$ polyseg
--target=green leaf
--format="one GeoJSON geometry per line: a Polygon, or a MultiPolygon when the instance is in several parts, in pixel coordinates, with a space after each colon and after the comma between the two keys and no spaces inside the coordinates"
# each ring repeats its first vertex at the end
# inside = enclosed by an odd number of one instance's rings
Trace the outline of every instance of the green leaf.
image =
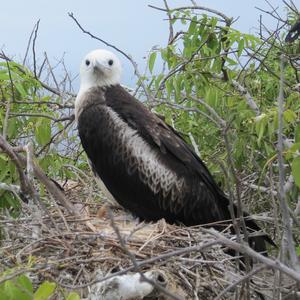
{"type": "Polygon", "coordinates": [[[17,280],[18,284],[24,288],[28,293],[29,294],[33,294],[33,288],[31,280],[26,276],[24,275],[22,275],[17,278],[17,280]]]}
{"type": "Polygon", "coordinates": [[[234,60],[228,57],[226,57],[226,61],[227,61],[229,66],[237,65],[237,61],[234,60]]]}
{"type": "MultiPolygon", "coordinates": [[[[32,299],[30,290],[27,290],[27,288],[23,286],[21,287],[17,286],[13,281],[14,280],[9,280],[4,283],[3,292],[0,296],[0,299],[7,300],[7,299],[12,300],[30,300],[32,299]]],[[[16,280],[19,285],[20,283],[17,278],[16,280]]]]}
{"type": "Polygon", "coordinates": [[[71,292],[67,297],[66,300],[80,300],[80,296],[76,293],[75,292],[71,292]]]}
{"type": "Polygon", "coordinates": [[[13,119],[9,119],[8,122],[7,130],[7,134],[9,138],[14,138],[17,133],[19,123],[17,119],[15,118],[11,118],[13,119]]]}
{"type": "Polygon", "coordinates": [[[157,54],[157,52],[152,52],[149,58],[149,62],[148,63],[150,72],[152,73],[153,69],[157,54]]]}
{"type": "Polygon", "coordinates": [[[19,93],[20,93],[21,97],[26,98],[27,94],[27,93],[24,88],[22,84],[17,82],[13,85],[15,85],[15,87],[19,93]]]}
{"type": "Polygon", "coordinates": [[[300,124],[298,124],[295,129],[295,143],[300,143],[300,124]]]}
{"type": "Polygon", "coordinates": [[[294,159],[292,162],[292,166],[291,164],[292,170],[292,174],[294,178],[295,182],[298,187],[300,187],[300,156],[299,156],[295,158],[294,159]]]}
{"type": "Polygon", "coordinates": [[[293,111],[289,109],[287,110],[283,113],[284,120],[288,123],[291,123],[295,121],[297,117],[296,113],[293,111]]]}
{"type": "Polygon", "coordinates": [[[43,145],[47,144],[50,141],[51,137],[51,121],[48,119],[43,118],[39,118],[38,122],[36,123],[35,132],[35,136],[38,143],[38,144],[43,145]]]}
{"type": "Polygon", "coordinates": [[[33,300],[47,300],[54,292],[56,288],[56,284],[48,281],[46,281],[42,283],[34,294],[34,296],[33,300]]]}
{"type": "Polygon", "coordinates": [[[196,21],[197,23],[197,18],[195,17],[193,17],[192,22],[191,20],[189,28],[188,30],[189,34],[193,34],[195,31],[196,25],[197,25],[196,21]]]}
{"type": "Polygon", "coordinates": [[[173,90],[173,87],[172,80],[170,79],[166,81],[165,84],[166,89],[167,93],[167,97],[170,98],[172,90],[173,90]]]}
{"type": "Polygon", "coordinates": [[[217,94],[215,89],[211,88],[209,89],[208,89],[206,94],[205,99],[208,104],[213,107],[215,107],[217,99],[217,94]]]}
{"type": "Polygon", "coordinates": [[[240,57],[244,49],[244,39],[241,39],[238,44],[238,57],[240,57]]]}
{"type": "Polygon", "coordinates": [[[0,70],[0,80],[9,80],[9,75],[7,71],[5,70],[0,70]]]}

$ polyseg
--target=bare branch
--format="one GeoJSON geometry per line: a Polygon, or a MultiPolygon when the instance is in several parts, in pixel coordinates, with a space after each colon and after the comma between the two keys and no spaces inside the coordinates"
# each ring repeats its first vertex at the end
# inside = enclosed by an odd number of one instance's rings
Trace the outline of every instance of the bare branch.
{"type": "Polygon", "coordinates": [[[300,266],[297,255],[295,250],[295,246],[292,233],[291,220],[288,209],[288,205],[286,200],[286,196],[284,188],[285,180],[284,160],[283,155],[283,123],[284,101],[284,70],[285,58],[283,53],[280,58],[280,84],[278,100],[278,141],[277,146],[278,154],[279,176],[279,190],[278,194],[281,208],[282,215],[283,229],[283,238],[287,237],[287,245],[289,253],[290,259],[294,268],[300,273],[300,266]]]}
{"type": "Polygon", "coordinates": [[[36,59],[36,55],[35,46],[38,32],[40,20],[38,20],[35,27],[34,34],[32,49],[33,55],[33,64],[34,68],[33,73],[34,71],[34,77],[37,78],[37,72],[36,59]]]}
{"type": "Polygon", "coordinates": [[[3,182],[0,182],[0,189],[1,189],[12,192],[16,195],[19,195],[20,191],[20,187],[16,185],[12,184],[7,184],[3,182]]]}
{"type": "Polygon", "coordinates": [[[234,88],[242,95],[240,96],[244,96],[249,107],[255,112],[257,116],[261,114],[260,110],[252,96],[250,94],[248,90],[237,81],[233,80],[231,80],[231,83],[234,88]]]}
{"type": "Polygon", "coordinates": [[[74,115],[66,116],[67,117],[56,118],[52,116],[47,114],[37,113],[15,113],[11,112],[10,115],[10,117],[17,117],[21,116],[26,117],[40,117],[44,118],[49,119],[55,122],[59,122],[71,120],[72,122],[74,119],[74,115]]]}
{"type": "Polygon", "coordinates": [[[266,266],[264,265],[262,265],[250,271],[250,272],[243,276],[239,279],[233,283],[227,286],[214,300],[217,300],[222,299],[223,296],[233,288],[249,279],[254,275],[266,268],[266,266]]]}
{"type": "Polygon", "coordinates": [[[174,36],[174,31],[172,23],[172,18],[169,7],[167,1],[168,0],[163,0],[164,2],[165,7],[167,11],[167,13],[169,20],[169,36],[168,43],[171,44],[173,40],[174,36]]]}
{"type": "Polygon", "coordinates": [[[44,54],[45,60],[47,64],[49,69],[52,76],[52,78],[55,84],[57,91],[61,91],[60,90],[59,86],[56,80],[56,78],[53,71],[52,67],[48,59],[47,53],[45,51],[44,54]]]}
{"type": "Polygon", "coordinates": [[[273,269],[278,270],[284,273],[295,280],[296,281],[300,283],[300,273],[290,268],[276,259],[272,259],[265,256],[257,252],[250,247],[244,243],[239,243],[235,242],[230,239],[227,238],[223,235],[215,230],[201,228],[201,230],[212,235],[217,237],[219,242],[220,243],[233,249],[241,253],[249,255],[251,258],[255,259],[269,267],[273,269]]]}
{"type": "MultiPolygon", "coordinates": [[[[5,58],[9,76],[11,91],[11,97],[8,98],[10,99],[5,99],[3,100],[7,100],[5,116],[3,124],[3,132],[2,134],[4,139],[6,139],[8,123],[9,116],[10,114],[11,102],[15,100],[14,86],[12,78],[11,71],[9,63],[10,62],[6,59],[5,58]]],[[[2,54],[6,57],[3,52],[2,50],[2,54]]],[[[3,96],[4,98],[4,95],[3,96]]]]}
{"type": "MultiPolygon", "coordinates": [[[[224,14],[218,11],[207,7],[196,5],[192,6],[187,6],[179,7],[171,9],[171,12],[177,11],[190,9],[191,10],[201,10],[209,12],[219,16],[227,23],[228,22],[232,22],[233,18],[230,18],[228,17],[224,14]]],[[[151,5],[147,5],[151,8],[158,10],[167,12],[169,10],[158,7],[151,5]]]]}

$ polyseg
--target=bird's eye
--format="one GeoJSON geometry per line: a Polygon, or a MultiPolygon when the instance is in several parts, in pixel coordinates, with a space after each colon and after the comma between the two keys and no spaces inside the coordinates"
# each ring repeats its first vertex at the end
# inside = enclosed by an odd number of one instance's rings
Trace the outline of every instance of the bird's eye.
{"type": "Polygon", "coordinates": [[[85,62],[85,63],[88,67],[90,65],[90,61],[87,59],[85,62]]]}
{"type": "Polygon", "coordinates": [[[113,60],[111,58],[108,62],[108,63],[111,67],[113,64],[113,60]]]}

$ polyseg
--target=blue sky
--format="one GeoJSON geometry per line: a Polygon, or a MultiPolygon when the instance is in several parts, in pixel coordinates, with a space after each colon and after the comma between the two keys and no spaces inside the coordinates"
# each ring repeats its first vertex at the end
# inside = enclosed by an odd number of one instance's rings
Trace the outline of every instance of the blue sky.
{"type": "MultiPolygon", "coordinates": [[[[163,0],[91,0],[87,1],[73,0],[59,0],[46,1],[28,0],[24,1],[10,0],[1,2],[0,19],[0,47],[10,56],[14,56],[15,60],[22,61],[24,56],[29,36],[36,21],[40,18],[40,27],[36,45],[37,56],[41,62],[45,50],[50,60],[53,64],[64,54],[66,66],[73,76],[77,74],[80,62],[84,55],[91,50],[103,47],[103,45],[83,34],[68,16],[68,12],[73,12],[76,17],[85,28],[100,37],[117,46],[134,57],[142,69],[148,51],[154,45],[165,46],[168,36],[168,24],[164,13],[149,8],[148,4],[163,6],[163,0]]],[[[256,33],[260,13],[255,6],[268,10],[270,9],[265,0],[246,0],[242,1],[232,0],[200,0],[198,4],[216,9],[235,18],[240,17],[234,27],[248,33],[256,33]]],[[[127,61],[122,58],[124,69],[124,82],[129,85],[133,83],[133,70],[127,61]]],[[[170,0],[168,4],[172,7],[191,5],[191,1],[177,0],[170,0]]],[[[264,15],[264,22],[271,28],[276,26],[275,21],[264,15]]],[[[278,0],[268,0],[275,7],[280,7],[282,12],[283,2],[278,0]]]]}

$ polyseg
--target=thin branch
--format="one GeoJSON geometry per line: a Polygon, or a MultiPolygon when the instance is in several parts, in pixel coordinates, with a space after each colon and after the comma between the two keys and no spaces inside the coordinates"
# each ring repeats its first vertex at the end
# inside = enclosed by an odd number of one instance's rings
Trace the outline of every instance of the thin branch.
{"type": "Polygon", "coordinates": [[[192,107],[192,108],[181,105],[164,100],[156,100],[152,103],[152,107],[159,105],[165,105],[174,109],[184,111],[193,112],[198,113],[204,116],[208,119],[218,127],[219,127],[219,123],[213,118],[212,117],[201,110],[195,107],[192,107]]]}
{"type": "Polygon", "coordinates": [[[45,51],[44,54],[45,60],[48,66],[50,73],[52,76],[52,78],[55,84],[57,90],[60,91],[60,89],[58,83],[57,84],[56,78],[53,71],[52,67],[48,59],[47,53],[45,51]]]}
{"type": "Polygon", "coordinates": [[[35,23],[30,35],[28,41],[27,46],[24,57],[23,61],[23,65],[25,65],[26,64],[26,60],[28,55],[31,42],[35,29],[37,24],[35,23]]]}
{"type": "Polygon", "coordinates": [[[295,250],[295,246],[292,232],[291,221],[288,209],[288,205],[286,201],[286,196],[284,188],[285,178],[284,162],[283,153],[283,123],[284,101],[284,70],[285,58],[283,53],[280,58],[280,83],[278,101],[278,141],[277,146],[278,154],[279,176],[279,191],[278,193],[280,204],[282,216],[283,228],[283,238],[287,237],[287,245],[291,262],[294,268],[300,273],[300,266],[297,255],[295,250]]]}
{"type": "MultiPolygon", "coordinates": [[[[212,13],[221,17],[226,23],[228,22],[232,22],[233,18],[230,18],[228,17],[224,14],[217,10],[202,6],[196,5],[192,6],[187,6],[179,7],[171,9],[171,12],[185,10],[189,10],[187,9],[194,10],[203,10],[212,13]]],[[[150,5],[147,6],[149,7],[158,10],[167,12],[168,10],[156,6],[150,5]]]]}
{"type": "Polygon", "coordinates": [[[172,16],[170,12],[169,6],[168,5],[167,0],[163,0],[164,2],[165,7],[167,11],[167,13],[169,20],[169,33],[168,44],[171,44],[173,40],[174,36],[174,31],[172,23],[172,16]]]}
{"type": "Polygon", "coordinates": [[[254,275],[266,268],[266,266],[264,265],[262,265],[250,271],[250,272],[243,276],[239,279],[234,282],[226,287],[222,292],[218,294],[216,298],[213,300],[217,300],[222,299],[223,296],[228,292],[238,285],[248,280],[254,275]]]}
{"type": "Polygon", "coordinates": [[[11,118],[16,117],[22,116],[25,117],[40,117],[49,119],[55,122],[59,122],[71,120],[72,121],[74,120],[74,116],[73,114],[69,116],[58,118],[56,118],[52,116],[47,114],[37,113],[17,113],[11,112],[10,115],[11,118]]]}
{"type": "Polygon", "coordinates": [[[14,103],[22,105],[22,104],[29,105],[27,104],[34,105],[43,105],[52,106],[56,106],[61,109],[66,109],[64,108],[70,109],[74,109],[74,104],[62,104],[57,102],[51,101],[17,101],[17,100],[12,103],[14,103]]]}
{"type": "Polygon", "coordinates": [[[196,154],[200,157],[201,157],[201,156],[198,145],[197,144],[194,138],[194,137],[190,131],[188,134],[193,147],[196,154]]]}
{"type": "Polygon", "coordinates": [[[298,272],[287,266],[276,259],[272,259],[261,254],[257,252],[250,247],[245,243],[238,243],[230,239],[225,237],[224,235],[220,233],[215,230],[210,229],[206,229],[201,227],[200,230],[210,234],[218,238],[218,242],[228,247],[241,253],[249,255],[251,258],[255,259],[269,267],[275,270],[278,270],[284,273],[295,280],[296,281],[300,283],[300,272],[298,272]]]}
{"type": "Polygon", "coordinates": [[[27,172],[27,176],[30,181],[34,180],[33,179],[33,146],[32,142],[29,142],[24,148],[26,152],[27,164],[26,162],[27,172]]]}
{"type": "MultiPolygon", "coordinates": [[[[11,71],[9,63],[10,62],[6,59],[5,58],[8,71],[10,83],[11,93],[11,97],[8,98],[10,99],[7,99],[6,109],[5,116],[3,124],[3,132],[2,134],[4,139],[6,139],[8,124],[9,115],[10,115],[11,102],[15,100],[14,86],[12,78],[11,71]]],[[[2,54],[6,57],[3,52],[2,50],[2,54]]]]}
{"type": "Polygon", "coordinates": [[[249,107],[255,112],[257,116],[261,114],[261,112],[254,99],[250,94],[248,90],[237,81],[233,80],[231,80],[231,83],[234,88],[242,95],[240,96],[244,96],[249,107]]]}
{"type": "Polygon", "coordinates": [[[202,104],[209,112],[214,118],[218,124],[220,128],[223,128],[223,130],[226,126],[226,121],[220,117],[218,113],[216,112],[214,108],[213,108],[203,100],[199,98],[196,98],[192,96],[189,96],[189,98],[198,103],[202,104]]]}
{"type": "Polygon", "coordinates": [[[34,34],[33,43],[32,47],[33,57],[34,77],[37,78],[37,74],[36,59],[36,55],[35,46],[38,32],[40,20],[38,20],[35,27],[34,34]]]}
{"type": "Polygon", "coordinates": [[[15,185],[13,184],[9,184],[2,182],[0,182],[0,189],[12,192],[16,195],[19,195],[20,193],[20,186],[15,185]]]}

